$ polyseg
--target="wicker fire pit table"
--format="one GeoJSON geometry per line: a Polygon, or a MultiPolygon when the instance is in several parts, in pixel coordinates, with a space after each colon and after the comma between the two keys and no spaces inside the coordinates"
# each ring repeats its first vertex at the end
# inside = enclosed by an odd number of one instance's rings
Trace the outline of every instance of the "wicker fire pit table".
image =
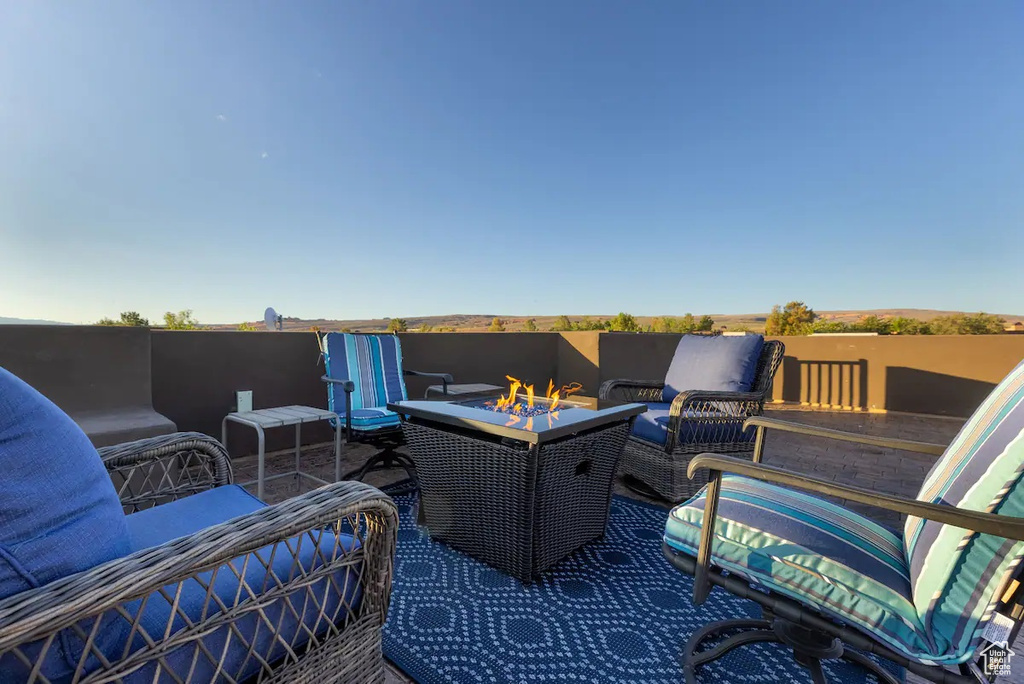
{"type": "Polygon", "coordinates": [[[388,408],[402,416],[404,434],[416,466],[420,487],[420,516],[433,538],[526,582],[588,542],[603,536],[607,526],[614,474],[635,417],[646,410],[645,405],[575,397],[558,405],[557,411],[527,418],[494,411],[494,399],[478,398],[460,401],[404,401],[388,404],[388,408]]]}

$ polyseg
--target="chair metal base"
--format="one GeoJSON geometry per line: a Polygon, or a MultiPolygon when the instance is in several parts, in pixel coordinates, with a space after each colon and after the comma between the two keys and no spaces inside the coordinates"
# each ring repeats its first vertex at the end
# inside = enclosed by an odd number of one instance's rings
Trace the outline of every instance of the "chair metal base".
{"type": "Polygon", "coordinates": [[[408,494],[418,490],[419,486],[414,463],[409,457],[396,451],[392,448],[386,448],[369,459],[362,466],[347,473],[341,478],[345,480],[362,480],[368,473],[383,470],[400,467],[406,471],[409,479],[409,484],[390,491],[394,495],[408,494]]]}
{"type": "Polygon", "coordinates": [[[891,673],[860,653],[846,650],[840,640],[820,631],[806,628],[765,611],[765,619],[728,620],[712,623],[695,632],[687,642],[684,652],[684,675],[686,684],[696,684],[696,668],[721,657],[736,647],[746,644],[760,642],[777,642],[792,648],[796,662],[808,669],[815,684],[828,684],[821,666],[821,660],[843,659],[861,666],[886,684],[899,684],[899,680],[891,673]],[[737,630],[742,630],[725,638],[712,648],[698,652],[701,641],[737,630]]]}

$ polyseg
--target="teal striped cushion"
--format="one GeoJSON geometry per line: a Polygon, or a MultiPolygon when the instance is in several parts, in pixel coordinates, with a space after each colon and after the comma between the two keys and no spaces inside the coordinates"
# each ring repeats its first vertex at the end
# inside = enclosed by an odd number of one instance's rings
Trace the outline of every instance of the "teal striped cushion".
{"type": "MultiPolygon", "coordinates": [[[[383,408],[374,408],[372,409],[356,409],[352,411],[351,425],[353,429],[365,431],[370,431],[384,428],[400,426],[400,419],[398,414],[383,408]]],[[[339,411],[338,414],[343,422],[347,414],[344,411],[339,411]]]]}
{"type": "MultiPolygon", "coordinates": [[[[820,607],[824,611],[882,640],[886,645],[914,659],[930,651],[917,611],[910,598],[910,584],[901,540],[890,531],[853,512],[816,497],[738,476],[724,476],[712,551],[714,565],[785,596],[820,607]]],[[[696,556],[706,499],[704,490],[694,498],[672,510],[666,526],[665,542],[676,549],[696,556]]]]}
{"type": "MultiPolygon", "coordinates": [[[[384,407],[387,403],[408,399],[403,376],[401,344],[396,335],[361,335],[342,333],[330,333],[325,336],[324,349],[326,373],[332,379],[351,380],[355,386],[351,397],[352,409],[371,409],[384,407]]],[[[344,390],[333,384],[328,384],[329,409],[342,414],[345,409],[344,390]]]]}
{"type": "MultiPolygon", "coordinates": [[[[914,602],[923,624],[934,640],[936,652],[943,656],[943,662],[955,663],[968,661],[981,644],[981,635],[1010,576],[1020,562],[1024,544],[911,517],[906,522],[904,536],[914,602]]],[[[1020,483],[1024,464],[1024,366],[1023,362],[1004,379],[969,420],[928,475],[918,496],[919,500],[1014,516],[1024,516],[1024,486],[1020,483]]]]}

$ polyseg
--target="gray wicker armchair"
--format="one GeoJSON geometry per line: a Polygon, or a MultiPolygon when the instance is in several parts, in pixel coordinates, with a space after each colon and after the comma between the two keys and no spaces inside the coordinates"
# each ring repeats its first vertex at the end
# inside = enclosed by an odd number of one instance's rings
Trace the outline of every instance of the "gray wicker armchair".
{"type": "MultiPolygon", "coordinates": [[[[742,425],[747,418],[761,415],[775,375],[783,358],[785,347],[781,341],[765,341],[758,357],[753,383],[749,392],[685,390],[671,399],[667,422],[667,433],[663,443],[656,443],[633,434],[628,441],[620,461],[619,473],[627,477],[626,482],[646,494],[653,494],[673,502],[679,502],[692,496],[708,482],[707,470],[698,472],[692,480],[687,475],[687,467],[692,457],[701,453],[753,454],[754,449],[754,434],[742,425]]],[[[669,403],[663,396],[665,382],[616,379],[602,383],[599,397],[653,404],[669,403]]]]}
{"type": "MultiPolygon", "coordinates": [[[[56,679],[46,674],[56,655],[67,671],[59,681],[88,682],[194,682],[250,680],[272,682],[383,682],[381,631],[388,610],[397,528],[397,509],[389,498],[371,486],[356,482],[340,482],[247,514],[0,600],[0,681],[50,682],[56,679]],[[195,585],[204,588],[196,605],[195,585]],[[162,616],[156,627],[153,615],[162,616]]],[[[231,468],[225,451],[215,439],[196,433],[180,433],[99,449],[126,512],[143,516],[153,507],[203,493],[232,482],[231,468]]]]}

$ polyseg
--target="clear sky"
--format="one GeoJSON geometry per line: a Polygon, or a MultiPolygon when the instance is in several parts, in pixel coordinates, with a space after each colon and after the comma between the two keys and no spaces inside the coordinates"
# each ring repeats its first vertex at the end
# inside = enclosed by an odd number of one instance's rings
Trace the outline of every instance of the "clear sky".
{"type": "Polygon", "coordinates": [[[191,308],[202,323],[257,320],[269,304],[287,316],[345,318],[465,313],[746,313],[798,298],[817,309],[910,307],[1024,312],[1024,3],[999,1],[717,2],[418,1],[218,2],[0,2],[0,316],[87,322],[131,308],[156,319],[166,310],[191,308]]]}

